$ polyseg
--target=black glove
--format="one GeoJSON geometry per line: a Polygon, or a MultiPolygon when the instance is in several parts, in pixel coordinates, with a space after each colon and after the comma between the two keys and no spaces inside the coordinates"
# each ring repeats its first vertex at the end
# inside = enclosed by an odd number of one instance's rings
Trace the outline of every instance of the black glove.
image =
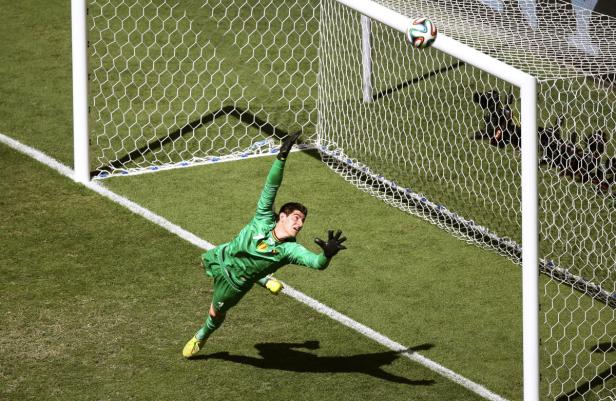
{"type": "Polygon", "coordinates": [[[278,153],[277,158],[284,161],[288,156],[291,149],[297,140],[301,133],[297,132],[286,137],[283,142],[278,153]]]}
{"type": "Polygon", "coordinates": [[[325,255],[328,259],[336,255],[340,250],[347,249],[342,243],[346,240],[346,237],[341,237],[343,231],[339,230],[334,234],[333,230],[328,230],[328,238],[327,242],[315,237],[315,241],[323,250],[325,255]]]}

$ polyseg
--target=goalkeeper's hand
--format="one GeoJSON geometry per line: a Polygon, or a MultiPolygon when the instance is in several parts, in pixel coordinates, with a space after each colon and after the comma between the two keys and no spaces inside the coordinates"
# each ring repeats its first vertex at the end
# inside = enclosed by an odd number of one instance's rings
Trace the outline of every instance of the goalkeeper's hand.
{"type": "Polygon", "coordinates": [[[277,295],[281,292],[284,287],[282,283],[279,281],[275,279],[269,278],[271,279],[268,279],[265,285],[265,286],[272,294],[277,295]]]}
{"type": "Polygon", "coordinates": [[[297,132],[286,137],[281,146],[279,152],[277,156],[278,159],[284,161],[288,156],[290,151],[300,135],[300,132],[297,132]]]}
{"type": "Polygon", "coordinates": [[[325,255],[328,259],[334,256],[341,250],[346,249],[346,247],[342,244],[346,239],[346,237],[341,237],[343,231],[339,230],[334,234],[333,230],[328,230],[328,238],[327,242],[319,238],[315,238],[315,242],[323,249],[325,255]]]}

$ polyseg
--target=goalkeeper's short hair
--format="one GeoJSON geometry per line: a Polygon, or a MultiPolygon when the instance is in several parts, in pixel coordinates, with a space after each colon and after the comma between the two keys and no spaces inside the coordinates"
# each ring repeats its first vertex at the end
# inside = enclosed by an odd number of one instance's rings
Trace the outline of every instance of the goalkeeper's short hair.
{"type": "Polygon", "coordinates": [[[280,209],[278,214],[277,219],[278,220],[281,213],[283,213],[287,215],[291,214],[294,211],[300,211],[306,217],[307,217],[308,211],[306,207],[302,204],[297,202],[290,202],[283,204],[280,209]]]}

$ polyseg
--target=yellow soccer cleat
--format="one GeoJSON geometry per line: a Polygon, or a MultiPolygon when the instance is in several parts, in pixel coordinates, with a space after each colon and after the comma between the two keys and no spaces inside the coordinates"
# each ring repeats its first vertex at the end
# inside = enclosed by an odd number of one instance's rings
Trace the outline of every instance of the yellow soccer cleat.
{"type": "Polygon", "coordinates": [[[277,295],[281,292],[283,288],[283,284],[279,281],[275,279],[269,279],[266,283],[266,287],[272,294],[277,295]]]}
{"type": "Polygon", "coordinates": [[[199,340],[195,337],[193,336],[186,344],[183,349],[182,353],[185,358],[190,358],[196,355],[200,350],[205,342],[205,340],[199,340]]]}

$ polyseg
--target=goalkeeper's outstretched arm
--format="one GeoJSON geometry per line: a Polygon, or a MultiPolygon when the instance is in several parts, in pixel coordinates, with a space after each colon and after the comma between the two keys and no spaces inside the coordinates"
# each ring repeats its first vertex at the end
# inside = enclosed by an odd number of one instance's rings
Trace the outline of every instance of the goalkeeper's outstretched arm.
{"type": "MultiPolygon", "coordinates": [[[[341,250],[347,248],[342,244],[347,238],[342,236],[342,232],[339,230],[334,234],[333,230],[328,230],[328,240],[325,241],[316,237],[315,242],[323,249],[323,253],[319,254],[313,253],[302,246],[296,243],[289,258],[292,263],[309,267],[319,270],[323,270],[328,266],[331,259],[341,250]]],[[[284,284],[269,275],[258,280],[257,283],[263,287],[267,288],[272,293],[276,295],[282,291],[284,284]]]]}
{"type": "Polygon", "coordinates": [[[289,136],[284,140],[276,159],[273,164],[269,172],[263,189],[257,205],[257,208],[255,217],[258,219],[265,219],[274,217],[273,206],[277,192],[282,182],[283,177],[284,165],[292,147],[297,140],[300,134],[296,133],[289,136]]]}
{"type": "Polygon", "coordinates": [[[306,266],[318,270],[322,270],[328,267],[331,260],[340,250],[346,249],[346,247],[342,244],[347,238],[342,236],[342,231],[338,230],[335,235],[333,230],[328,230],[328,239],[325,241],[319,238],[315,238],[315,242],[323,249],[323,252],[319,254],[314,253],[301,246],[298,243],[290,256],[291,263],[306,266]]]}

